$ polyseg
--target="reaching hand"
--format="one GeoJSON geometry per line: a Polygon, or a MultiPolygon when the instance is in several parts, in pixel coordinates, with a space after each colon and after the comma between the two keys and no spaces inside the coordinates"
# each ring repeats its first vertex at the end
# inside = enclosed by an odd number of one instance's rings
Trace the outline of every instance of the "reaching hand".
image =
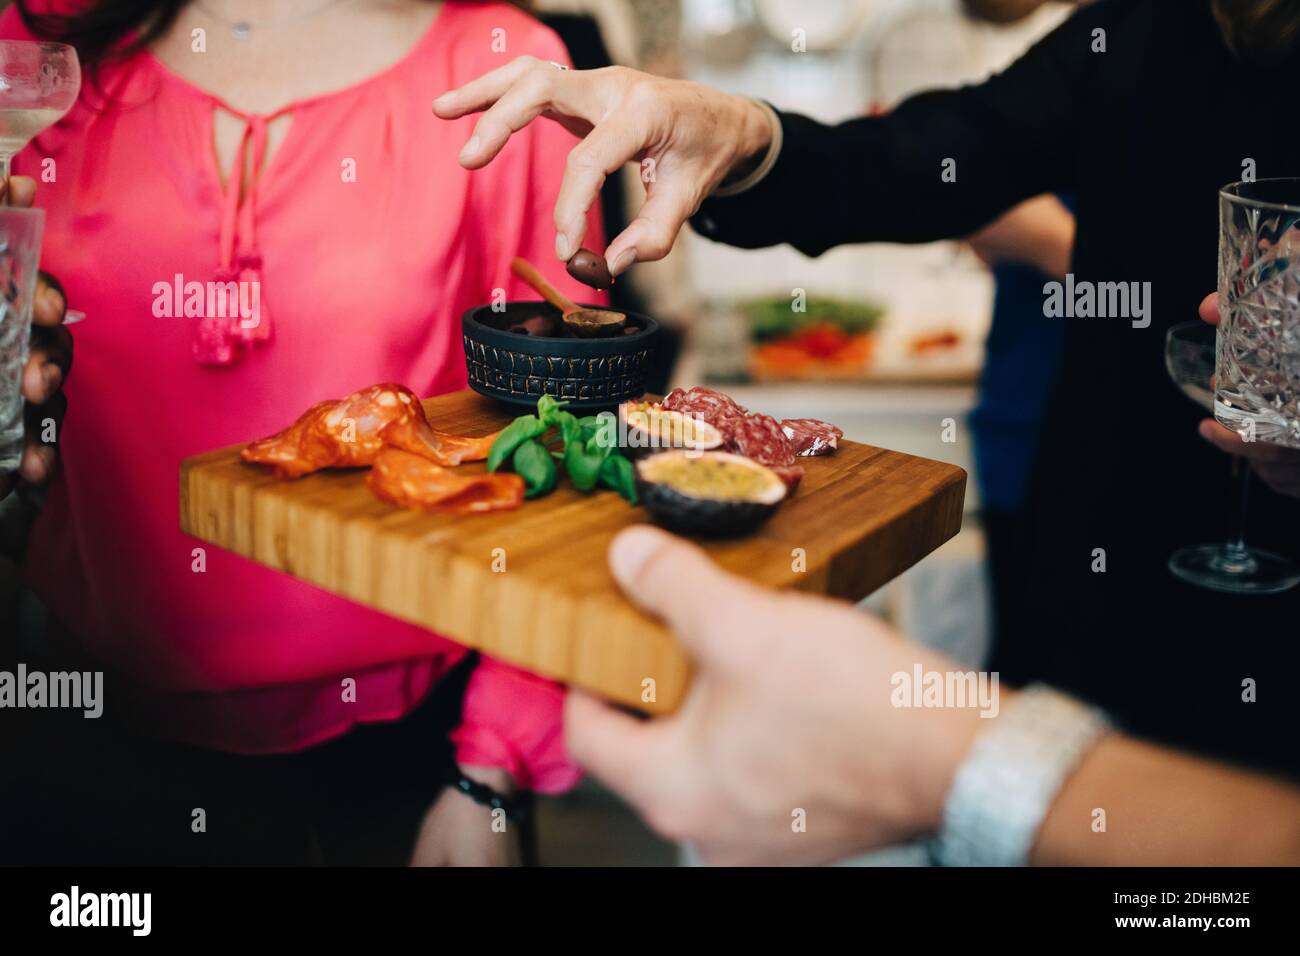
{"type": "Polygon", "coordinates": [[[564,70],[527,55],[440,96],[432,105],[436,114],[447,120],[482,111],[473,134],[460,153],[460,164],[471,170],[487,165],[500,151],[512,135],[540,116],[555,120],[583,139],[571,152],[554,213],[557,257],[567,259],[582,246],[588,209],[595,202],[606,177],[632,160],[641,161],[646,200],[635,219],[609,245],[605,255],[612,274],[618,275],[634,262],[661,259],[670,251],[680,229],[711,191],[737,167],[765,152],[772,134],[764,112],[752,101],[686,81],[665,79],[621,67],[584,71],[564,70]]]}

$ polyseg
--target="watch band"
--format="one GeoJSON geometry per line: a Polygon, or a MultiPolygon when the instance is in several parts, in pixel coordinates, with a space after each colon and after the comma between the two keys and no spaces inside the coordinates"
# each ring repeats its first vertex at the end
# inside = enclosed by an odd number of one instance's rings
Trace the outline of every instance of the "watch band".
{"type": "Polygon", "coordinates": [[[723,198],[737,195],[750,189],[766,177],[780,156],[783,143],[784,130],[779,117],[773,107],[764,101],[756,98],[749,98],[765,113],[771,133],[770,143],[759,165],[749,173],[735,182],[721,184],[712,191],[709,198],[723,198]]]}
{"type": "Polygon", "coordinates": [[[1045,685],[1033,684],[1023,690],[976,740],[956,773],[945,802],[941,830],[930,847],[936,864],[952,866],[1025,866],[1033,842],[1056,795],[1086,753],[1111,727],[1105,714],[1045,685]]]}

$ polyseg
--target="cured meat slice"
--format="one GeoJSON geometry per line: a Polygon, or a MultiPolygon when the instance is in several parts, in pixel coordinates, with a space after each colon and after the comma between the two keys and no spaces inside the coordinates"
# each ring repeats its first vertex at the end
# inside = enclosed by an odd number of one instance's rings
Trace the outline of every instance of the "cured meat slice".
{"type": "Polygon", "coordinates": [[[843,430],[818,419],[784,419],[780,424],[784,433],[789,440],[796,456],[804,457],[831,454],[838,446],[838,442],[843,436],[843,430]]]}
{"type": "Polygon", "coordinates": [[[745,415],[747,410],[725,394],[702,386],[698,386],[688,389],[674,389],[666,396],[661,404],[665,408],[697,417],[716,427],[720,421],[745,415]]]}
{"type": "Polygon", "coordinates": [[[803,468],[795,464],[797,457],[831,454],[844,434],[838,427],[813,419],[790,419],[780,422],[767,415],[750,412],[728,395],[705,387],[698,386],[687,389],[674,389],[662,401],[662,407],[702,419],[722,432],[725,450],[749,458],[774,470],[793,494],[805,473],[803,468]]]}
{"type": "Polygon", "coordinates": [[[243,460],[272,466],[280,478],[297,478],[323,468],[363,467],[372,464],[381,448],[391,444],[447,466],[485,458],[496,435],[469,437],[446,434],[430,426],[417,395],[403,386],[386,382],[363,389],[342,399],[315,404],[285,430],[252,443],[242,451],[243,460]]]}
{"type": "Polygon", "coordinates": [[[401,449],[421,456],[442,465],[453,466],[468,462],[485,460],[492,446],[500,432],[474,437],[451,434],[434,428],[422,418],[404,420],[392,423],[382,434],[385,445],[401,449]]]}
{"type": "Polygon", "coordinates": [[[365,481],[377,496],[398,506],[458,514],[476,514],[517,508],[524,500],[525,484],[521,477],[512,473],[496,473],[473,475],[458,474],[419,455],[389,446],[379,452],[365,481]]]}
{"type": "Polygon", "coordinates": [[[795,493],[805,472],[801,466],[795,465],[773,467],[772,469],[787,487],[787,498],[795,493]]]}
{"type": "Polygon", "coordinates": [[[335,405],[336,401],[324,401],[310,407],[295,423],[279,433],[253,442],[244,448],[241,454],[242,460],[271,466],[279,478],[296,478],[325,466],[316,462],[334,460],[339,454],[321,421],[335,405]]]}
{"type": "Polygon", "coordinates": [[[743,454],[736,446],[734,439],[738,424],[749,415],[748,410],[726,394],[701,386],[686,389],[675,389],[666,396],[661,404],[666,408],[697,418],[718,429],[724,440],[724,447],[731,451],[743,454]]]}
{"type": "Polygon", "coordinates": [[[768,467],[779,467],[793,465],[796,455],[780,424],[770,416],[754,413],[750,413],[732,423],[730,446],[733,451],[768,467]]]}

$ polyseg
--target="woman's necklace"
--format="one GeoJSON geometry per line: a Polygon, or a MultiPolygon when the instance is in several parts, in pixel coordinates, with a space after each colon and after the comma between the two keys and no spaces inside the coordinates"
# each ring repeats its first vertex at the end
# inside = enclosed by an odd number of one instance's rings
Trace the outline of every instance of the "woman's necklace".
{"type": "MultiPolygon", "coordinates": [[[[201,11],[210,18],[230,28],[233,38],[239,41],[246,41],[251,37],[255,24],[247,20],[235,20],[215,12],[202,0],[193,0],[193,6],[201,11]]],[[[327,0],[314,9],[290,18],[256,24],[258,28],[264,30],[290,23],[297,22],[311,18],[347,0],[327,0]]]]}

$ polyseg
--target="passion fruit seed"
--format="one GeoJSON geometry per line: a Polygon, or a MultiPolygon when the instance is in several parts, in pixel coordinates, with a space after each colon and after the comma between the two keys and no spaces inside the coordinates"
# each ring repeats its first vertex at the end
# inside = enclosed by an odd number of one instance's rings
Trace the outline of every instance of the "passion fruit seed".
{"type": "Polygon", "coordinates": [[[642,460],[637,467],[637,485],[643,504],[657,522],[673,530],[687,534],[711,536],[734,535],[752,530],[772,515],[787,492],[778,475],[770,469],[743,457],[723,452],[696,452],[679,450],[666,452],[642,460]]]}
{"type": "Polygon", "coordinates": [[[723,460],[672,456],[665,459],[659,466],[648,469],[650,480],[667,483],[683,493],[722,500],[759,500],[769,486],[763,475],[756,470],[739,466],[723,460]]]}
{"type": "Polygon", "coordinates": [[[656,403],[646,402],[628,402],[623,405],[621,410],[627,433],[627,446],[642,449],[661,449],[684,448],[700,451],[716,448],[721,445],[723,440],[720,432],[708,423],[678,411],[665,409],[656,403]]]}

